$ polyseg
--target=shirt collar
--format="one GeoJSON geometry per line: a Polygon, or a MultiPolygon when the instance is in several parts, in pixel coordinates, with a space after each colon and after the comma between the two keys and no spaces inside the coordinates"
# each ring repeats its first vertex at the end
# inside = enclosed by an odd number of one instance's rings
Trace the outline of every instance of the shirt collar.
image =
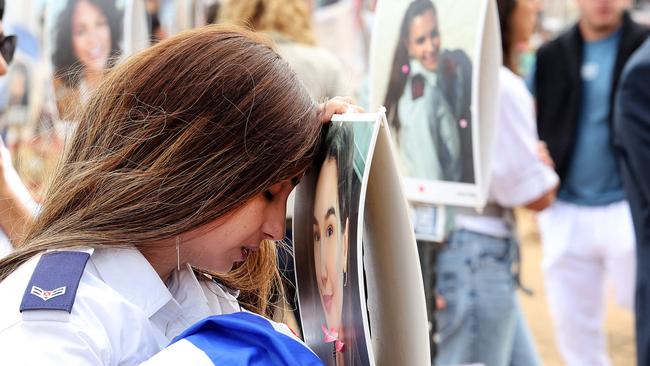
{"type": "Polygon", "coordinates": [[[410,61],[411,72],[410,73],[411,77],[419,74],[423,76],[427,82],[429,84],[433,86],[437,86],[437,74],[427,69],[416,59],[411,58],[410,61]]]}
{"type": "Polygon", "coordinates": [[[169,289],[165,284],[151,265],[137,248],[104,248],[96,250],[91,259],[103,281],[121,295],[128,301],[142,309],[146,316],[150,318],[168,303],[172,302],[184,311],[186,307],[207,306],[207,300],[203,291],[193,272],[187,268],[183,268],[180,272],[174,271],[170,280],[169,289]]]}

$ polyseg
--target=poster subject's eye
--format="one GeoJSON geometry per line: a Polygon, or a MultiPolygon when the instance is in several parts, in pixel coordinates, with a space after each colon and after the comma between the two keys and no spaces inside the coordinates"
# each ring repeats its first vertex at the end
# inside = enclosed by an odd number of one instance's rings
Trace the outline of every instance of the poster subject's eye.
{"type": "Polygon", "coordinates": [[[334,230],[332,225],[328,225],[326,229],[326,235],[327,237],[331,237],[334,233],[334,230]]]}
{"type": "Polygon", "coordinates": [[[313,235],[313,239],[315,243],[320,242],[320,233],[318,231],[314,231],[313,235]]]}

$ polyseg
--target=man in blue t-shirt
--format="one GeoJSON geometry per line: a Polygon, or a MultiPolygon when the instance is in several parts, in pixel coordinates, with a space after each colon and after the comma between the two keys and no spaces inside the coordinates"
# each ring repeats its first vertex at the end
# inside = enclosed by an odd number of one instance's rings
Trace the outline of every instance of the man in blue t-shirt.
{"type": "Polygon", "coordinates": [[[546,142],[561,180],[556,203],[540,215],[539,220],[544,252],[544,268],[545,282],[549,303],[554,320],[559,349],[567,365],[610,365],[606,350],[606,338],[602,327],[605,302],[604,284],[606,275],[617,290],[617,301],[630,309],[633,303],[635,267],[634,234],[629,210],[613,146],[612,105],[619,77],[626,60],[643,41],[649,32],[633,22],[624,10],[626,0],[576,0],[582,14],[577,24],[554,40],[541,47],[538,53],[533,90],[537,100],[538,127],[540,138],[546,142]]]}

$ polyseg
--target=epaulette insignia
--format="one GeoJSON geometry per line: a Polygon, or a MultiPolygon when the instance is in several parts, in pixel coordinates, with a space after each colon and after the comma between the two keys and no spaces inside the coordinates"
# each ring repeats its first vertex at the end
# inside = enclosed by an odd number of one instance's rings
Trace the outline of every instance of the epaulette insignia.
{"type": "Polygon", "coordinates": [[[78,286],[90,254],[85,252],[71,251],[51,251],[43,254],[38,263],[34,271],[26,289],[20,307],[20,312],[28,310],[63,310],[70,313],[74,302],[78,286]]]}

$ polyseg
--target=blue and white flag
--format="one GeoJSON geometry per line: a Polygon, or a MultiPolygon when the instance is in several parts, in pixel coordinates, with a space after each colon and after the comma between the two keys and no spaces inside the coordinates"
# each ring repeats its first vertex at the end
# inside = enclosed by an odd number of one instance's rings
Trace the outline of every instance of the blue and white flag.
{"type": "Polygon", "coordinates": [[[179,365],[214,366],[309,365],[323,365],[320,359],[298,338],[291,331],[286,325],[273,322],[265,318],[250,312],[239,312],[231,314],[211,316],[193,325],[173,340],[172,344],[141,365],[146,366],[179,365]]]}

